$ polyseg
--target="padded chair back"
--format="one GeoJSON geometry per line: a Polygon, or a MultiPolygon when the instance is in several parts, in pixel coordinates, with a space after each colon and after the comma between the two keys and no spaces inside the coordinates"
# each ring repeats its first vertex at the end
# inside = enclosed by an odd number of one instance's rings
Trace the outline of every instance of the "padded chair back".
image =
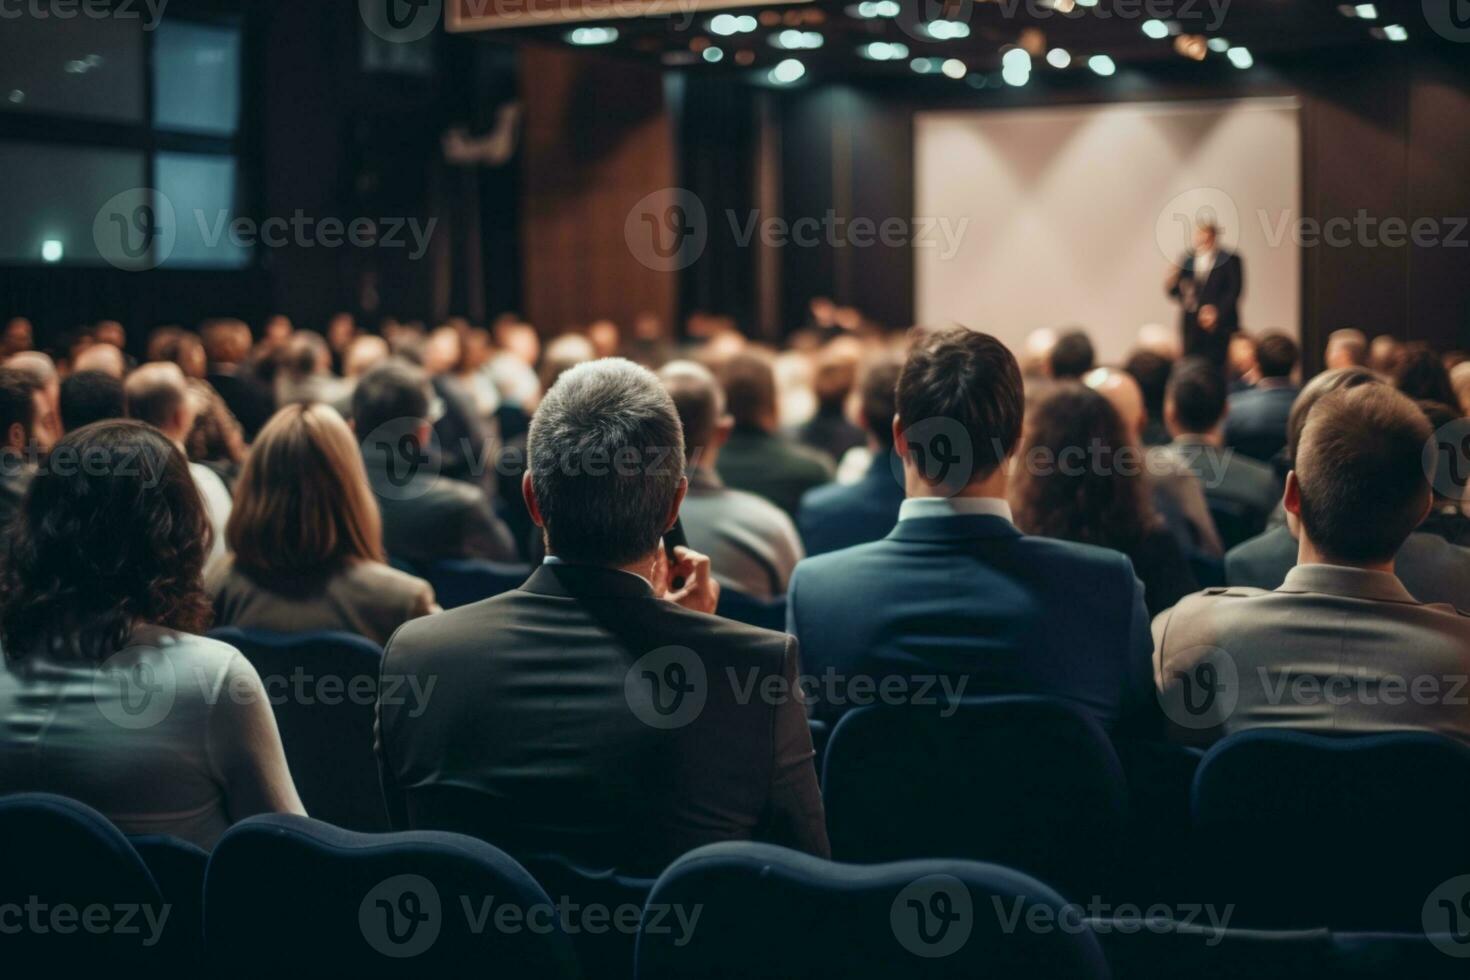
{"type": "Polygon", "coordinates": [[[525,582],[532,570],[526,565],[506,564],[474,559],[440,560],[425,567],[421,573],[433,587],[437,601],[445,609],[456,608],[516,589],[525,582]]]}
{"type": "Polygon", "coordinates": [[[1262,533],[1264,529],[1264,518],[1240,502],[1206,496],[1208,509],[1224,548],[1227,550],[1262,533]]]}
{"type": "Polygon", "coordinates": [[[211,631],[210,636],[239,648],[261,676],[272,702],[293,779],[307,812],[329,823],[349,829],[368,832],[388,829],[374,747],[374,725],[382,652],[376,643],[349,633],[322,631],[287,634],[227,627],[211,631]]]}
{"type": "Polygon", "coordinates": [[[140,835],[127,838],[151,873],[165,901],[171,908],[168,927],[175,940],[179,955],[196,964],[203,964],[203,889],[209,854],[198,846],[175,837],[164,835],[140,835]]]}
{"type": "Polygon", "coordinates": [[[822,782],[834,859],[866,863],[918,858],[963,858],[993,862],[1031,874],[1072,895],[1106,894],[1125,840],[1128,795],[1121,765],[1108,737],[1092,719],[1073,705],[1041,697],[1013,696],[967,700],[947,707],[877,705],[850,711],[839,721],[828,745],[822,782]]]}
{"type": "Polygon", "coordinates": [[[716,612],[720,616],[745,624],[781,632],[786,628],[786,602],[784,597],[767,600],[759,599],[722,586],[716,612]]]}
{"type": "Polygon", "coordinates": [[[1076,907],[1066,907],[1061,897],[1042,883],[1005,868],[964,861],[915,861],[873,866],[841,865],[770,845],[742,842],[709,845],[685,855],[663,872],[649,898],[637,944],[638,980],[733,980],[737,978],[832,980],[962,978],[1076,980],[1107,977],[1103,954],[1076,907]]]}
{"type": "Polygon", "coordinates": [[[654,880],[630,877],[608,870],[589,869],[556,855],[533,855],[525,858],[524,865],[557,904],[569,899],[568,908],[575,909],[577,929],[571,930],[571,938],[580,962],[583,980],[632,980],[637,927],[643,907],[654,885],[654,880]]]}
{"type": "Polygon", "coordinates": [[[576,977],[575,957],[550,898],[520,864],[487,843],[451,833],[415,832],[369,835],[342,830],[305,817],[275,814],[250,818],[229,829],[211,856],[205,887],[205,936],[212,964],[227,975],[257,978],[288,970],[291,975],[347,977],[406,976],[553,980],[576,977]]]}
{"type": "Polygon", "coordinates": [[[1202,910],[1190,908],[1191,921],[1127,918],[1089,920],[1089,924],[1102,947],[1115,977],[1127,980],[1297,980],[1336,977],[1330,966],[1333,960],[1332,934],[1325,929],[1274,932],[1230,929],[1220,919],[1228,918],[1229,910],[1212,905],[1216,926],[1202,910]]]}
{"type": "Polygon", "coordinates": [[[169,925],[164,898],[144,862],[122,833],[99,812],[79,802],[51,794],[29,793],[0,797],[0,905],[20,909],[19,919],[6,915],[6,934],[0,934],[0,963],[16,965],[16,977],[26,973],[21,965],[45,965],[47,975],[68,976],[104,970],[111,973],[121,965],[136,971],[168,969],[173,948],[165,929],[169,925]]]}
{"type": "Polygon", "coordinates": [[[1191,802],[1194,841],[1188,852],[1211,902],[1236,904],[1238,925],[1270,928],[1330,927],[1338,930],[1422,932],[1427,900],[1447,880],[1470,874],[1470,835],[1464,832],[1470,808],[1470,747],[1428,733],[1401,733],[1349,738],[1333,738],[1283,730],[1259,729],[1230,736],[1208,751],[1194,779],[1191,802]]]}

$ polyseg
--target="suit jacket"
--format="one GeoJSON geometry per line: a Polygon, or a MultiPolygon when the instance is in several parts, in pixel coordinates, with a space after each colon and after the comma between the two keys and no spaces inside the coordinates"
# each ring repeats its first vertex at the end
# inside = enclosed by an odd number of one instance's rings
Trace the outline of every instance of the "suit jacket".
{"type": "Polygon", "coordinates": [[[1197,477],[1220,540],[1228,548],[1258,534],[1264,529],[1281,496],[1281,488],[1274,470],[1265,464],[1238,453],[1218,448],[1188,436],[1181,436],[1168,446],[1151,450],[1149,456],[1151,473],[1184,466],[1197,477]],[[1221,519],[1227,516],[1233,519],[1230,526],[1225,526],[1221,519]]]}
{"type": "Polygon", "coordinates": [[[253,440],[255,436],[275,411],[275,400],[269,388],[257,380],[251,372],[214,365],[205,380],[215,389],[242,427],[247,441],[253,440]]]}
{"type": "Polygon", "coordinates": [[[833,462],[823,455],[784,437],[754,429],[737,429],[721,450],[717,464],[719,475],[729,486],[765,497],[794,518],[802,496],[807,490],[830,481],[834,474],[833,462]]]}
{"type": "Polygon", "coordinates": [[[393,472],[390,480],[390,464],[378,452],[365,453],[365,466],[381,512],[385,550],[390,557],[419,566],[446,559],[476,558],[511,564],[520,560],[516,543],[507,525],[497,517],[487,496],[478,486],[426,472],[393,472]]]}
{"type": "Polygon", "coordinates": [[[1238,303],[1244,288],[1243,262],[1237,254],[1218,248],[1213,264],[1203,283],[1193,282],[1194,255],[1187,256],[1181,264],[1182,276],[1171,285],[1168,295],[1181,301],[1184,348],[1186,355],[1204,356],[1224,365],[1230,335],[1239,329],[1238,303]],[[1216,306],[1218,319],[1213,331],[1204,331],[1197,323],[1197,309],[1206,305],[1216,306]]]}
{"type": "Polygon", "coordinates": [[[876,456],[863,478],[856,484],[831,483],[813,489],[803,495],[797,517],[797,525],[808,554],[815,555],[877,540],[887,535],[897,522],[899,509],[906,493],[891,464],[892,453],[883,453],[876,456]]]}
{"type": "Polygon", "coordinates": [[[718,841],[760,839],[825,856],[829,851],[806,714],[799,696],[779,696],[796,685],[797,649],[793,638],[688,610],[655,596],[647,582],[627,572],[584,565],[544,564],[517,590],[406,625],[392,639],[385,654],[382,691],[413,689],[399,679],[436,686],[421,703],[380,695],[378,745],[385,794],[395,825],[473,832],[515,852],[555,852],[598,867],[652,874],[691,848],[718,841]]]}
{"type": "Polygon", "coordinates": [[[784,597],[794,565],[804,557],[803,546],[790,517],[769,501],[750,493],[727,488],[715,473],[699,466],[689,471],[689,489],[681,507],[680,518],[690,547],[711,558],[712,572],[721,584],[749,596],[767,600],[784,597]]]}
{"type": "Polygon", "coordinates": [[[1268,383],[1264,381],[1259,385],[1230,396],[1224,432],[1226,445],[1251,458],[1269,463],[1286,446],[1288,418],[1299,389],[1282,378],[1280,383],[1268,383]]]}
{"type": "Polygon", "coordinates": [[[1177,741],[1205,745],[1235,732],[1260,727],[1281,727],[1328,734],[1366,734],[1405,729],[1432,731],[1470,742],[1470,711],[1465,704],[1465,678],[1470,675],[1470,617],[1447,605],[1426,605],[1417,601],[1393,574],[1315,563],[1293,568],[1275,591],[1244,588],[1211,589],[1186,599],[1154,620],[1155,679],[1177,741]]]}
{"type": "Polygon", "coordinates": [[[911,697],[937,696],[944,688],[967,696],[1022,693],[1057,696],[1077,703],[1110,729],[1124,716],[1151,709],[1148,621],[1142,588],[1127,557],[1109,549],[1025,535],[1003,517],[977,514],[901,519],[885,539],[804,560],[794,574],[788,600],[788,630],[801,641],[805,672],[817,680],[816,718],[833,721],[852,707],[873,702],[873,689],[889,676],[908,678],[911,697]]]}
{"type": "MultiPolygon", "coordinates": [[[[1438,536],[1420,531],[1410,534],[1394,559],[1396,575],[1411,595],[1424,603],[1446,603],[1462,608],[1470,608],[1470,549],[1454,546],[1438,536]]],[[[1232,549],[1225,556],[1227,585],[1273,590],[1280,587],[1297,562],[1299,544],[1286,526],[1280,525],[1232,549]]]]}

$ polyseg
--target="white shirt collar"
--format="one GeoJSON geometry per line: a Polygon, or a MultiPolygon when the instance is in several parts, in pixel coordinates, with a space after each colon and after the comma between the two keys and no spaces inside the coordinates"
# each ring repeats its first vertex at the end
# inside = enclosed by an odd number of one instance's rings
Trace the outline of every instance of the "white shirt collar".
{"type": "Polygon", "coordinates": [[[983,497],[921,497],[904,499],[900,505],[899,520],[967,515],[980,515],[1000,517],[1014,524],[1011,509],[1007,501],[999,498],[983,497]]]}

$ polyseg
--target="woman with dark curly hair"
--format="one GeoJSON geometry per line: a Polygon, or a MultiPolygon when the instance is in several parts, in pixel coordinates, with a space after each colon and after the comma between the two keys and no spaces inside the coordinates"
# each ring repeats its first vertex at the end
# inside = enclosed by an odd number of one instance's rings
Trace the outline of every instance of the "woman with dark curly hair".
{"type": "Polygon", "coordinates": [[[262,812],[304,812],[289,772],[270,703],[256,670],[232,646],[195,635],[208,624],[212,610],[202,585],[202,567],[211,546],[211,527],[183,454],[155,428],[134,421],[106,421],[84,426],[61,439],[31,483],[13,525],[0,569],[0,792],[45,791],[80,799],[107,815],[128,834],[165,833],[210,848],[232,822],[262,812]]]}
{"type": "Polygon", "coordinates": [[[1105,397],[1082,385],[1069,384],[1057,387],[1028,413],[1026,430],[1009,490],[1016,523],[1023,532],[1115,549],[1129,556],[1145,589],[1145,600],[1150,615],[1156,615],[1199,587],[1173,535],[1151,507],[1142,448],[1132,444],[1116,411],[1105,397]]]}

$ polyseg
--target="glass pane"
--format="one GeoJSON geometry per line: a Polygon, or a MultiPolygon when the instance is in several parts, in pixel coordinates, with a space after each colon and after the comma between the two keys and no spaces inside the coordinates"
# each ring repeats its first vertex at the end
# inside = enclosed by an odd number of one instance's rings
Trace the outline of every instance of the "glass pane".
{"type": "Polygon", "coordinates": [[[143,79],[143,31],[151,18],[146,4],[133,4],[130,17],[121,9],[109,12],[92,4],[77,4],[70,18],[37,15],[46,5],[16,5],[17,16],[5,16],[0,22],[3,55],[0,59],[0,112],[31,112],[99,118],[118,121],[142,121],[144,116],[143,79]]]}
{"type": "Polygon", "coordinates": [[[241,37],[237,27],[200,24],[171,19],[163,24],[157,34],[154,53],[156,112],[155,121],[158,128],[231,136],[238,126],[240,107],[241,37]]]}
{"type": "Polygon", "coordinates": [[[145,181],[144,154],[134,151],[69,147],[17,142],[0,142],[0,216],[0,261],[28,263],[100,264],[105,261],[129,268],[146,259],[151,241],[135,232],[127,242],[121,240],[119,228],[127,228],[138,206],[147,205],[147,192],[138,190],[145,181]],[[121,227],[108,215],[115,212],[124,219],[121,227]]]}
{"type": "Polygon", "coordinates": [[[236,182],[236,163],[235,158],[175,153],[160,153],[156,159],[157,186],[167,211],[172,212],[175,235],[162,264],[166,267],[242,268],[250,262],[250,238],[238,235],[231,225],[235,218],[236,182]]]}

